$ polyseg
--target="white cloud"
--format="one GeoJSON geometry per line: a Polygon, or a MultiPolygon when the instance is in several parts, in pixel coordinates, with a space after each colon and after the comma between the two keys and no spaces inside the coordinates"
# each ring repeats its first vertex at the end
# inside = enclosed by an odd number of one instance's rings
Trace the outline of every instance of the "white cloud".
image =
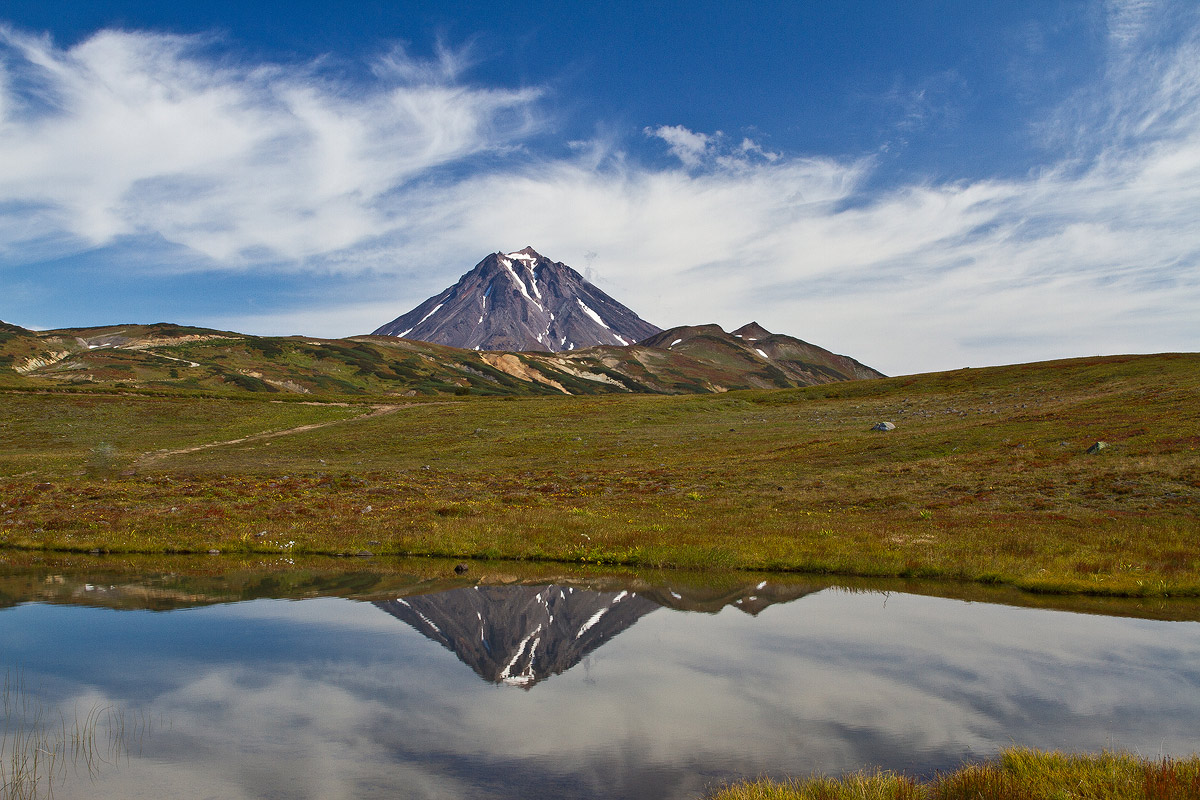
{"type": "Polygon", "coordinates": [[[656,128],[646,127],[643,132],[647,135],[661,139],[668,144],[670,152],[687,167],[698,167],[707,155],[713,140],[709,135],[692,131],[680,125],[672,126],[663,125],[656,128]]]}
{"type": "Polygon", "coordinates": [[[48,41],[0,27],[3,98],[0,111],[0,203],[30,209],[19,216],[52,212],[56,227],[88,246],[103,245],[124,234],[153,233],[190,248],[219,264],[241,265],[258,257],[301,260],[355,244],[391,224],[376,208],[381,196],[439,167],[512,145],[537,127],[537,90],[497,90],[455,83],[456,55],[443,49],[436,65],[422,65],[396,50],[379,61],[378,80],[366,88],[344,85],[314,66],[231,65],[206,52],[207,39],[105,30],[65,51],[48,41]],[[33,98],[14,90],[20,82],[34,86],[33,98]]]}
{"type": "Polygon", "coordinates": [[[1108,152],[1084,168],[1072,161],[1021,180],[907,186],[867,196],[872,163],[790,159],[699,170],[645,170],[622,162],[599,170],[562,162],[541,165],[520,175],[480,175],[422,199],[410,198],[405,255],[420,263],[458,252],[463,271],[489,250],[533,244],[548,255],[581,267],[590,251],[602,287],[661,326],[716,321],[730,327],[757,317],[765,325],[853,355],[889,373],[1110,352],[1194,349],[1200,325],[1188,309],[1200,308],[1200,229],[1190,222],[1200,205],[1200,135],[1164,138],[1135,151],[1108,152]]]}

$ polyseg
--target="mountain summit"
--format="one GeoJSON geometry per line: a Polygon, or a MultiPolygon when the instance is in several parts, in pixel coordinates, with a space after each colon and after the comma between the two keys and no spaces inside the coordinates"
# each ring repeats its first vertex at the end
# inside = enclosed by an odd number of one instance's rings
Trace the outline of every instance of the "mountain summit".
{"type": "Polygon", "coordinates": [[[452,286],[403,315],[374,331],[373,335],[387,335],[475,350],[540,351],[560,352],[602,345],[629,345],[661,331],[584,279],[578,272],[563,263],[552,261],[528,247],[517,252],[490,254],[452,286]]]}

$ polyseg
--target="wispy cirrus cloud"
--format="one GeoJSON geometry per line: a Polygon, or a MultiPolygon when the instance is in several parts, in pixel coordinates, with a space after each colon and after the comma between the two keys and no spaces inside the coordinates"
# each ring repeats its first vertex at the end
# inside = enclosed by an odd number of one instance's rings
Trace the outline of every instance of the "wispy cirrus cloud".
{"type": "Polygon", "coordinates": [[[351,86],[317,65],[234,64],[211,53],[207,38],[104,30],[70,49],[59,49],[49,40],[0,27],[0,202],[8,213],[32,222],[30,238],[54,234],[74,237],[81,247],[103,245],[122,235],[155,234],[196,251],[216,266],[266,260],[297,260],[351,246],[390,224],[378,209],[380,198],[435,169],[513,145],[538,128],[537,90],[477,88],[457,82],[460,56],[444,48],[435,62],[418,62],[398,49],[382,56],[376,66],[376,82],[351,86]]]}

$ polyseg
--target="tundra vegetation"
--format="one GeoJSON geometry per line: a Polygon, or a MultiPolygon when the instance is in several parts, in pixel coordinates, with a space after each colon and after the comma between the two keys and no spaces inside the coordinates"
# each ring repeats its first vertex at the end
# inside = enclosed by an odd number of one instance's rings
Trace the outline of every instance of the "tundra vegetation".
{"type": "Polygon", "coordinates": [[[730,786],[713,794],[711,800],[1032,800],[1050,797],[1063,800],[1183,800],[1200,796],[1200,758],[1150,760],[1127,754],[1074,755],[1014,748],[1004,751],[997,760],[973,764],[923,782],[890,772],[862,773],[836,779],[817,777],[778,782],[766,780],[730,786]]]}
{"type": "Polygon", "coordinates": [[[1135,596],[1200,595],[1200,355],[1177,354],[1080,359],[795,388],[680,396],[644,395],[488,397],[304,394],[37,383],[14,374],[0,382],[0,547],[13,551],[159,553],[408,555],[620,565],[634,568],[766,570],[857,576],[954,579],[1007,585],[1033,591],[1135,596]],[[872,431],[881,420],[895,423],[894,431],[872,431]]]}

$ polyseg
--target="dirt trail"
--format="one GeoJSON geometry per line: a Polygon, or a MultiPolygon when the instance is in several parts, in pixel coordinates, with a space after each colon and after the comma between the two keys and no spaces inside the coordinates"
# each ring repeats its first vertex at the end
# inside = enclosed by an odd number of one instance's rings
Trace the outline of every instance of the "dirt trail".
{"type": "Polygon", "coordinates": [[[402,409],[422,405],[430,405],[427,403],[410,403],[394,405],[373,405],[370,412],[349,418],[309,424],[281,430],[264,432],[235,439],[213,442],[183,448],[158,450],[143,454],[132,463],[134,468],[145,467],[157,461],[171,456],[187,454],[213,448],[276,438],[304,432],[330,426],[387,415],[402,409]]]}

